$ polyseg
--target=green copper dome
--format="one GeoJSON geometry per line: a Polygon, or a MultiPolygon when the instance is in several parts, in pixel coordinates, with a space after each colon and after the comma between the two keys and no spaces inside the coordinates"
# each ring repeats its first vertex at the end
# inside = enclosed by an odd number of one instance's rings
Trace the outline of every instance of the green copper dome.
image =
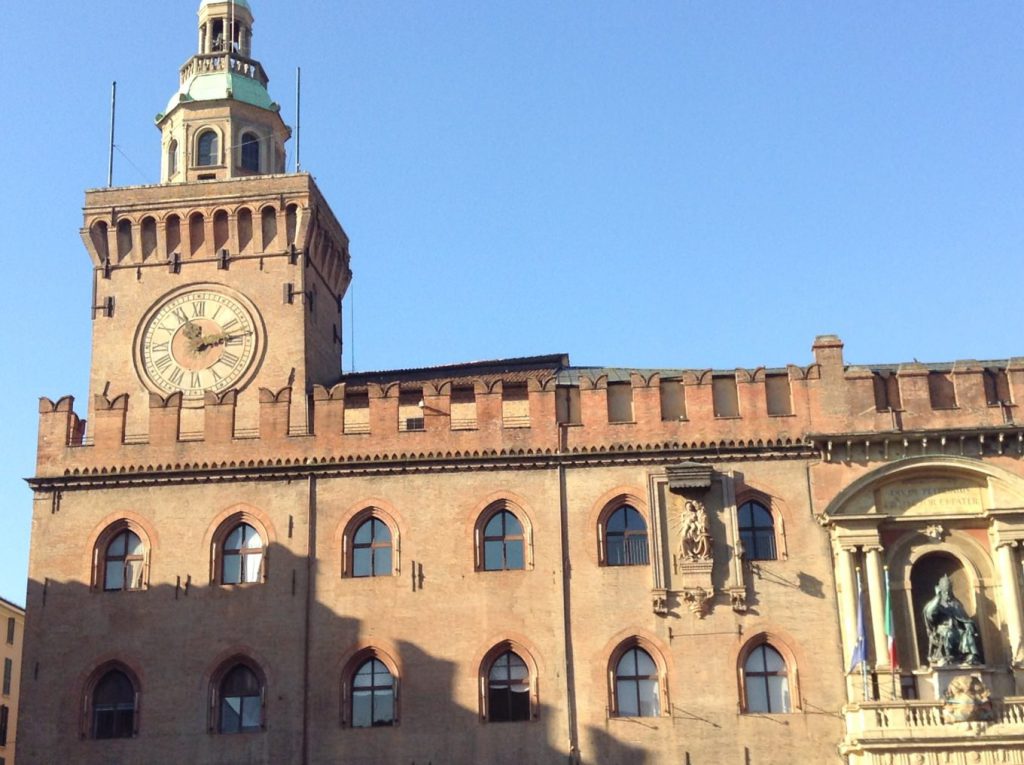
{"type": "Polygon", "coordinates": [[[210,101],[230,98],[272,111],[276,111],[277,107],[272,100],[266,88],[257,80],[232,72],[217,71],[197,74],[189,78],[171,98],[165,111],[168,115],[179,103],[187,101],[210,101]]]}

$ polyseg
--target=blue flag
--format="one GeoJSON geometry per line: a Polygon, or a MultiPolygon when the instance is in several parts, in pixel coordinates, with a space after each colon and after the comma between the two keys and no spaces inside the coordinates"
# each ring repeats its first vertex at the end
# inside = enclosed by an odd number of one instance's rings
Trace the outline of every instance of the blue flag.
{"type": "Polygon", "coordinates": [[[857,575],[857,622],[856,641],[851,658],[850,672],[855,671],[859,664],[866,663],[867,658],[866,639],[863,609],[863,600],[859,569],[857,575]]]}

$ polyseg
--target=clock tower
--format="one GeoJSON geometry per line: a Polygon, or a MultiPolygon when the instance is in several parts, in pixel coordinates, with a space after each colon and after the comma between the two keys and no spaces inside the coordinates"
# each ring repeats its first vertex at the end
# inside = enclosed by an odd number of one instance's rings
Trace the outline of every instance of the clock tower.
{"type": "MultiPolygon", "coordinates": [[[[90,420],[99,408],[124,410],[126,442],[146,440],[151,405],[181,397],[180,436],[203,431],[203,407],[246,389],[266,389],[272,395],[285,388],[293,390],[288,417],[288,432],[298,435],[307,431],[310,414],[306,395],[314,384],[333,385],[341,375],[341,303],[351,278],[347,236],[309,174],[285,172],[285,144],[291,135],[267,89],[269,79],[253,52],[253,16],[247,0],[203,0],[198,11],[198,51],[180,68],[178,88],[155,122],[161,133],[161,184],[87,190],[82,237],[93,262],[93,359],[90,383],[90,420]]],[[[258,395],[237,397],[235,431],[243,434],[258,427],[258,395]]]]}

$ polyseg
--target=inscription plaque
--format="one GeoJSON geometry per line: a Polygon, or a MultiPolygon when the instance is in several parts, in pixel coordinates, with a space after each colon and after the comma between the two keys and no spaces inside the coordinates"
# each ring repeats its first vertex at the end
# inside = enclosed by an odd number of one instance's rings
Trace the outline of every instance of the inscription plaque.
{"type": "Polygon", "coordinates": [[[878,491],[878,505],[883,512],[897,514],[941,514],[983,512],[984,508],[982,488],[954,479],[928,479],[924,480],[900,482],[883,487],[878,491]]]}

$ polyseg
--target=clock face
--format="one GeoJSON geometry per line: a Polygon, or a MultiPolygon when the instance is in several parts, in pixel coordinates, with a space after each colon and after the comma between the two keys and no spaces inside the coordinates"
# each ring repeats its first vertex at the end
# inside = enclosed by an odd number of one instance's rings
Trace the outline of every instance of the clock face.
{"type": "Polygon", "coordinates": [[[261,338],[254,313],[244,300],[217,289],[192,287],[173,295],[155,307],[141,325],[138,355],[144,377],[154,386],[165,393],[181,392],[186,399],[202,398],[206,391],[220,392],[235,387],[252,368],[258,354],[261,338]]]}

